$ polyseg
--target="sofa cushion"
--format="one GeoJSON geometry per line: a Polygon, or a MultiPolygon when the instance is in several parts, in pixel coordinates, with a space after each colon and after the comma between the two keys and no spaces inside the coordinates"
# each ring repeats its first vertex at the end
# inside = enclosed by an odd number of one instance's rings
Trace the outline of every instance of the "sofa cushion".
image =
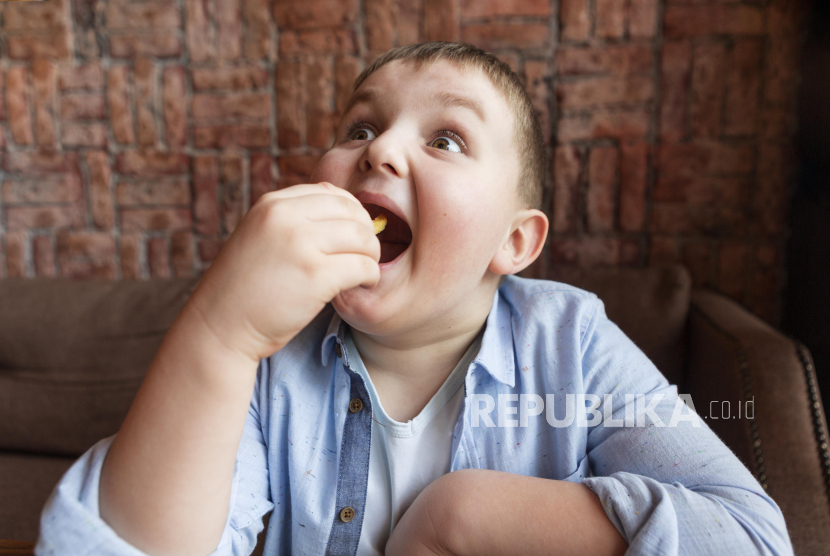
{"type": "Polygon", "coordinates": [[[667,265],[643,269],[625,268],[603,268],[579,269],[564,267],[555,268],[548,273],[549,279],[564,282],[594,293],[604,302],[607,314],[644,352],[671,383],[680,384],[684,365],[685,327],[690,304],[691,278],[686,268],[680,265],[667,265]]]}
{"type": "Polygon", "coordinates": [[[77,281],[36,278],[0,280],[0,442],[0,450],[79,456],[98,440],[117,432],[163,338],[198,283],[198,279],[126,281],[77,281]]]}

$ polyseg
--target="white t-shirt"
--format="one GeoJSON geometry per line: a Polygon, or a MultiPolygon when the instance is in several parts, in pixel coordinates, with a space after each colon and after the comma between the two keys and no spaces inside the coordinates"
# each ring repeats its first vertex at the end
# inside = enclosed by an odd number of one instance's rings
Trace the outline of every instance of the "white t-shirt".
{"type": "Polygon", "coordinates": [[[479,351],[482,335],[478,335],[440,388],[418,415],[405,423],[392,420],[383,408],[373,384],[352,339],[349,329],[344,338],[355,371],[363,377],[372,403],[373,415],[370,463],[365,511],[357,553],[358,556],[374,556],[384,554],[385,545],[394,527],[420,492],[436,479],[450,471],[450,453],[454,428],[463,405],[464,393],[463,383],[470,363],[479,351]]]}

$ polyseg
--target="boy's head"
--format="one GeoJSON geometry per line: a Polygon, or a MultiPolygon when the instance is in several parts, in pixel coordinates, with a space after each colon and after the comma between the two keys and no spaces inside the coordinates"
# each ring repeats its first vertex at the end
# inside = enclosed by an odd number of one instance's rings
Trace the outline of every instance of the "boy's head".
{"type": "Polygon", "coordinates": [[[546,171],[544,143],[534,109],[517,76],[499,59],[467,44],[433,42],[393,49],[378,58],[356,78],[354,91],[346,106],[331,149],[319,161],[311,181],[328,181],[354,194],[373,218],[383,211],[388,215],[387,229],[378,236],[381,243],[381,279],[373,288],[359,287],[342,292],[332,301],[339,314],[352,326],[370,334],[453,327],[470,318],[480,321],[490,309],[493,293],[503,275],[514,274],[531,264],[542,250],[549,221],[540,209],[546,171]]]}

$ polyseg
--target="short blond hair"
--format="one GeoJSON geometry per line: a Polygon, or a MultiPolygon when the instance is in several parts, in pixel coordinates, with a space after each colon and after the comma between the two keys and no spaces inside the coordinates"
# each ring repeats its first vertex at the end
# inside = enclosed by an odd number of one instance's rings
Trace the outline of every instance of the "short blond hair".
{"type": "Polygon", "coordinates": [[[434,41],[393,48],[376,58],[355,80],[352,95],[369,76],[383,66],[395,60],[412,62],[417,70],[424,64],[444,59],[463,68],[473,68],[483,72],[506,100],[514,117],[514,139],[519,155],[520,173],[517,185],[517,192],[521,207],[542,210],[543,195],[547,176],[547,155],[539,121],[530,98],[516,73],[506,64],[493,55],[469,44],[434,41]]]}

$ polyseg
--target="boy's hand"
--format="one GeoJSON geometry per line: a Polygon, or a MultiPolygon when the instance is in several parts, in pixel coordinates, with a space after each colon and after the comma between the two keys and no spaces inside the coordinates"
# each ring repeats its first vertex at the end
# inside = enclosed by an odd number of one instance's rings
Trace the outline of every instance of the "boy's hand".
{"type": "Polygon", "coordinates": [[[368,212],[352,194],[327,182],[316,184],[302,184],[265,194],[251,207],[202,278],[187,307],[201,318],[220,342],[256,361],[281,349],[300,331],[340,292],[360,285],[371,286],[379,281],[380,243],[374,233],[374,226],[368,212]]]}

